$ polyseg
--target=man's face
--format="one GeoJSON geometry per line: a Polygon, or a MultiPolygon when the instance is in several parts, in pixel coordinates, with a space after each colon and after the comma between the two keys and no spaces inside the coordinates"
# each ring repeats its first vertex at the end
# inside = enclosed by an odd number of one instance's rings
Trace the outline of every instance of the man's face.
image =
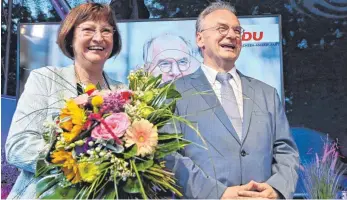
{"type": "Polygon", "coordinates": [[[239,20],[237,18],[234,14],[227,10],[216,10],[205,17],[202,22],[202,32],[198,32],[196,39],[197,44],[202,50],[204,57],[204,61],[211,60],[218,63],[221,62],[235,62],[239,55],[241,51],[242,44],[241,43],[241,32],[237,31],[240,26],[239,20]]]}
{"type": "Polygon", "coordinates": [[[169,37],[157,38],[153,42],[149,50],[150,57],[152,57],[147,60],[151,62],[149,71],[155,76],[162,74],[163,82],[166,82],[183,76],[189,74],[193,72],[197,69],[199,65],[194,64],[193,66],[191,63],[191,57],[189,48],[186,43],[177,37],[171,36],[169,37]]]}

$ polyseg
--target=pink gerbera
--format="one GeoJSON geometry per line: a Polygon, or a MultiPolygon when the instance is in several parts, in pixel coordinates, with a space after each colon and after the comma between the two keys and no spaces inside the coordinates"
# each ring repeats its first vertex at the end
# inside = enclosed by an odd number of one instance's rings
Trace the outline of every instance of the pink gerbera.
{"type": "Polygon", "coordinates": [[[142,119],[139,121],[134,121],[131,126],[127,130],[125,136],[126,147],[129,147],[134,144],[137,146],[137,154],[135,155],[139,155],[143,157],[146,155],[153,153],[154,150],[158,143],[158,138],[157,127],[155,126],[147,120],[142,119]]]}

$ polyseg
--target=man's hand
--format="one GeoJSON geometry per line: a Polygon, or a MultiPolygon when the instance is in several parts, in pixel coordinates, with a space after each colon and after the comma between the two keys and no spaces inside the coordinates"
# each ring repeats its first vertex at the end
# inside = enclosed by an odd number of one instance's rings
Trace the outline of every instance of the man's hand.
{"type": "Polygon", "coordinates": [[[242,191],[243,192],[249,191],[249,192],[256,189],[256,182],[252,181],[245,185],[237,186],[228,187],[223,194],[221,198],[222,199],[231,199],[244,198],[240,196],[239,195],[238,193],[242,191]]]}
{"type": "Polygon", "coordinates": [[[251,183],[252,182],[253,189],[257,191],[247,191],[243,190],[238,191],[238,196],[242,197],[255,198],[261,198],[276,199],[279,197],[277,193],[269,184],[265,183],[260,183],[253,181],[249,182],[251,183]]]}

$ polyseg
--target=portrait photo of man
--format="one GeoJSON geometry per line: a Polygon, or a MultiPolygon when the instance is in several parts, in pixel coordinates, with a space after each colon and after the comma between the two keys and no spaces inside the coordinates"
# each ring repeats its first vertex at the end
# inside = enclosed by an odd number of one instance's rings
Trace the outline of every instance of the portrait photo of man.
{"type": "Polygon", "coordinates": [[[162,73],[163,82],[167,82],[195,72],[199,66],[199,62],[195,56],[195,53],[189,41],[187,41],[184,37],[172,34],[166,33],[152,38],[145,43],[143,47],[143,58],[145,65],[145,69],[152,73],[155,77],[162,73]]]}

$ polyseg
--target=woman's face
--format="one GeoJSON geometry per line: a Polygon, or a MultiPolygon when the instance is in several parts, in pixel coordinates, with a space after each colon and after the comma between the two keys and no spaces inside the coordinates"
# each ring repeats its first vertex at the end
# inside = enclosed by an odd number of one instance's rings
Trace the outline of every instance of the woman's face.
{"type": "Polygon", "coordinates": [[[84,63],[89,62],[93,64],[104,64],[109,57],[112,51],[113,47],[113,37],[114,29],[108,22],[104,21],[85,21],[77,26],[75,29],[74,34],[72,45],[73,47],[75,61],[84,63]]]}

